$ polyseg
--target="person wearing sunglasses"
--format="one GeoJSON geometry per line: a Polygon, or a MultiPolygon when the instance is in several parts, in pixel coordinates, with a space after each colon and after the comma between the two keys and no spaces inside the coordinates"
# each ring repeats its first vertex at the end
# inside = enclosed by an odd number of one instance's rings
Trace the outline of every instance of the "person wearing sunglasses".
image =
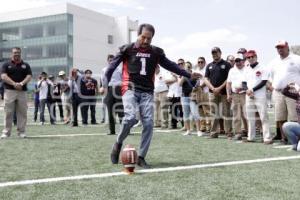
{"type": "Polygon", "coordinates": [[[195,67],[195,70],[203,75],[203,77],[199,79],[199,86],[197,91],[198,93],[198,98],[197,102],[199,106],[199,112],[201,117],[200,122],[201,126],[200,127],[200,131],[198,135],[199,136],[203,136],[205,132],[210,132],[211,124],[209,118],[210,108],[209,104],[209,100],[208,96],[209,94],[209,89],[206,85],[204,80],[204,76],[206,71],[206,59],[203,57],[199,57],[197,63],[195,67]]]}
{"type": "Polygon", "coordinates": [[[247,84],[246,99],[246,111],[248,122],[248,133],[247,142],[254,142],[256,134],[255,121],[256,121],[255,112],[258,112],[262,125],[263,136],[263,140],[264,144],[273,144],[272,137],[270,132],[269,123],[269,119],[267,111],[266,87],[269,76],[268,70],[263,65],[259,64],[256,51],[254,50],[249,50],[247,53],[247,59],[250,65],[245,68],[245,79],[247,84]]]}
{"type": "MultiPolygon", "coordinates": [[[[231,107],[233,116],[233,121],[234,135],[235,133],[234,139],[237,140],[242,140],[242,122],[246,115],[244,107],[245,103],[245,95],[246,89],[244,85],[245,85],[245,60],[242,54],[238,54],[235,58],[235,67],[231,68],[228,75],[226,88],[227,90],[227,100],[231,103],[231,107]]],[[[247,122],[243,124],[247,129],[247,122]]]]}

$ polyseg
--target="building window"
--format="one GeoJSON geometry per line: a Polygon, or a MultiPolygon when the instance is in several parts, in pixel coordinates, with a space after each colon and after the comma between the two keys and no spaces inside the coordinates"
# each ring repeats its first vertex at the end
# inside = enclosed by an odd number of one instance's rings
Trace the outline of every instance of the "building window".
{"type": "Polygon", "coordinates": [[[10,58],[11,56],[11,49],[9,49],[5,48],[4,50],[4,48],[0,50],[0,60],[6,60],[10,58]]]}
{"type": "Polygon", "coordinates": [[[43,29],[42,25],[31,25],[29,26],[25,26],[22,31],[22,35],[24,39],[36,38],[43,37],[43,29]]]}
{"type": "Polygon", "coordinates": [[[66,57],[67,55],[67,45],[65,44],[54,44],[56,45],[51,45],[47,47],[48,49],[48,56],[46,57],[51,58],[57,58],[66,57]]]}
{"type": "Polygon", "coordinates": [[[56,22],[49,24],[48,23],[47,30],[48,28],[47,33],[46,35],[48,36],[65,35],[67,34],[67,23],[63,21],[58,21],[60,22],[56,22]]]}
{"type": "Polygon", "coordinates": [[[42,47],[28,47],[24,49],[24,55],[25,59],[31,60],[36,59],[41,59],[42,57],[43,52],[42,47]]]}
{"type": "Polygon", "coordinates": [[[1,30],[1,35],[2,41],[6,41],[19,40],[20,38],[20,36],[18,28],[8,28],[10,29],[1,30]]]}
{"type": "Polygon", "coordinates": [[[113,35],[108,35],[108,44],[113,44],[113,35]]]}

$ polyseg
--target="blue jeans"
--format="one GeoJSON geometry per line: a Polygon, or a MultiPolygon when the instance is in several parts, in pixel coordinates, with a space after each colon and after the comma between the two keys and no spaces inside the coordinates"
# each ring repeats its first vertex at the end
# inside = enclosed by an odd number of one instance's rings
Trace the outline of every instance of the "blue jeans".
{"type": "Polygon", "coordinates": [[[191,116],[190,118],[191,112],[190,101],[190,97],[181,97],[181,102],[183,109],[183,120],[186,121],[190,120],[191,116]]]}
{"type": "Polygon", "coordinates": [[[284,133],[287,137],[289,141],[293,146],[293,150],[295,150],[297,149],[297,145],[300,138],[300,124],[297,122],[285,122],[282,128],[284,133]]]}
{"type": "Polygon", "coordinates": [[[196,120],[200,120],[200,116],[198,103],[195,101],[191,100],[190,103],[190,107],[191,111],[192,119],[198,121],[196,120]]]}
{"type": "Polygon", "coordinates": [[[148,151],[151,141],[153,133],[153,125],[154,105],[154,101],[153,94],[142,92],[127,90],[122,97],[123,104],[124,108],[124,115],[120,130],[117,139],[117,143],[122,144],[130,132],[130,130],[138,121],[136,115],[136,111],[138,107],[143,127],[141,141],[140,145],[139,156],[145,157],[148,151]]]}

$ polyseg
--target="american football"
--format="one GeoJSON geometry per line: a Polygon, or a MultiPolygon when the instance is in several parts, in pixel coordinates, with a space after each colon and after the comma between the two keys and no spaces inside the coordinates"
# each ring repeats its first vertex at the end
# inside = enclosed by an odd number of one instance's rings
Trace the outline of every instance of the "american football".
{"type": "Polygon", "coordinates": [[[137,161],[137,154],[136,150],[133,146],[129,144],[130,145],[126,145],[124,149],[122,150],[121,155],[121,159],[122,163],[124,166],[124,171],[129,174],[134,173],[135,166],[137,161]]]}

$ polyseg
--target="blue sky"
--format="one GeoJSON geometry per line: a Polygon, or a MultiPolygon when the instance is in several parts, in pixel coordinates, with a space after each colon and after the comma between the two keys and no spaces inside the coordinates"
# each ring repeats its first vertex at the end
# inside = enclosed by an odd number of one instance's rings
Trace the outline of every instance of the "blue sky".
{"type": "MultiPolygon", "coordinates": [[[[222,48],[224,58],[229,54],[235,54],[238,48],[243,47],[256,50],[262,63],[267,63],[277,55],[274,46],[275,42],[282,39],[286,40],[292,45],[300,44],[300,14],[299,10],[300,4],[297,0],[255,0],[249,1],[227,0],[210,0],[212,1],[198,0],[175,1],[166,0],[76,0],[69,0],[68,2],[72,3],[113,16],[121,16],[126,15],[135,20],[139,20],[140,24],[146,22],[154,25],[156,29],[156,34],[153,40],[153,44],[160,46],[164,49],[168,57],[174,60],[181,57],[194,63],[198,56],[205,56],[209,62],[211,59],[210,51],[213,46],[218,46],[222,48]]],[[[1,6],[0,12],[9,11],[60,3],[64,1],[54,0],[10,0],[1,6]]]]}

